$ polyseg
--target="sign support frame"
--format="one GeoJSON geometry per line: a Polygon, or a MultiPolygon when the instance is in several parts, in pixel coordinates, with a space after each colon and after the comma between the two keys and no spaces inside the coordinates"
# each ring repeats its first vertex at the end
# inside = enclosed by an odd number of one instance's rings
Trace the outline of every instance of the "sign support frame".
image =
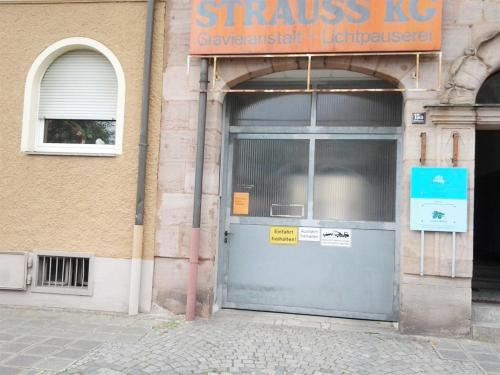
{"type": "Polygon", "coordinates": [[[454,278],[456,277],[456,232],[452,232],[452,272],[451,277],[454,278]]]}
{"type": "Polygon", "coordinates": [[[420,259],[420,276],[424,276],[424,267],[425,253],[424,255],[425,247],[425,231],[422,230],[421,233],[421,240],[420,259]]]}
{"type": "Polygon", "coordinates": [[[191,67],[191,59],[196,58],[205,58],[213,61],[212,78],[212,92],[221,93],[306,93],[322,92],[324,93],[353,92],[436,92],[441,90],[442,86],[442,77],[443,55],[442,51],[415,51],[409,52],[351,53],[304,54],[254,54],[232,55],[188,55],[187,60],[187,68],[186,72],[189,76],[191,67]],[[313,87],[311,78],[312,62],[313,58],[358,57],[361,56],[367,57],[372,56],[415,56],[415,71],[414,75],[415,83],[415,88],[393,88],[351,89],[347,88],[325,89],[320,89],[313,87]],[[216,89],[216,83],[218,79],[218,73],[217,69],[221,59],[240,59],[242,58],[248,59],[257,58],[263,58],[267,59],[280,58],[307,58],[307,76],[304,89],[216,89]],[[438,58],[438,65],[437,80],[438,84],[437,88],[421,88],[420,82],[421,60],[421,56],[433,56],[438,58]]]}

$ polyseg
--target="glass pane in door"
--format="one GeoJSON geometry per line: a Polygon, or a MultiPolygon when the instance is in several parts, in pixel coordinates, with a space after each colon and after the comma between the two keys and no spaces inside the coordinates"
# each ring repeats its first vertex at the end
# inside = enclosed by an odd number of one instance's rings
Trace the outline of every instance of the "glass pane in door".
{"type": "Polygon", "coordinates": [[[315,156],[314,207],[314,218],[320,220],[376,221],[381,222],[393,222],[395,218],[396,174],[397,146],[396,141],[390,140],[317,140],[315,156]]]}
{"type": "Polygon", "coordinates": [[[230,105],[231,111],[230,122],[231,126],[309,126],[311,117],[311,95],[295,93],[289,94],[274,94],[268,93],[264,95],[244,93],[245,94],[234,94],[230,96],[230,105]]]}
{"type": "Polygon", "coordinates": [[[395,92],[364,92],[362,93],[323,93],[318,95],[317,114],[317,126],[356,127],[375,127],[379,126],[388,127],[397,127],[401,126],[402,120],[402,98],[401,93],[395,92]]]}
{"type": "Polygon", "coordinates": [[[231,215],[239,216],[262,217],[282,217],[305,218],[307,214],[307,200],[309,145],[309,140],[286,140],[248,139],[248,140],[234,140],[233,171],[232,183],[233,189],[231,215]]]}

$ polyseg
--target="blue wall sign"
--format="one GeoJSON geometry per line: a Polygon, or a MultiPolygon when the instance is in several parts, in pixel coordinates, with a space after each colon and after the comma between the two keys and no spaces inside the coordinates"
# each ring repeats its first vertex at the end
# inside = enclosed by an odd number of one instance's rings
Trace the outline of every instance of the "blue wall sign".
{"type": "Polygon", "coordinates": [[[451,232],[467,232],[468,192],[468,170],[465,168],[441,168],[413,167],[411,179],[411,210],[410,224],[411,230],[426,231],[451,232]]]}

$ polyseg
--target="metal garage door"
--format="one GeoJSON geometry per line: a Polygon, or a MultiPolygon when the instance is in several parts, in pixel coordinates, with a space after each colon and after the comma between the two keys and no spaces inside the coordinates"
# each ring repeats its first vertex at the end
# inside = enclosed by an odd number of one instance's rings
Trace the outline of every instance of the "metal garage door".
{"type": "Polygon", "coordinates": [[[397,285],[396,228],[398,165],[400,138],[401,107],[399,93],[360,93],[352,94],[241,94],[228,98],[229,128],[227,139],[222,239],[222,307],[385,320],[395,320],[397,316],[397,285]]]}

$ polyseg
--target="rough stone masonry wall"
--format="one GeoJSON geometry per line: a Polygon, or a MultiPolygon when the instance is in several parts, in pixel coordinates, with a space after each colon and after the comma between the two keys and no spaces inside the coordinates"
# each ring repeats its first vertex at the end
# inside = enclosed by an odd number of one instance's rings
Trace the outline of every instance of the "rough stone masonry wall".
{"type": "MultiPolygon", "coordinates": [[[[457,279],[451,279],[451,234],[441,233],[426,233],[425,246],[425,277],[419,277],[420,233],[409,231],[409,200],[403,200],[401,243],[402,259],[401,266],[401,306],[400,327],[403,332],[461,335],[469,335],[471,322],[471,284],[473,261],[473,218],[474,196],[475,140],[476,115],[470,108],[430,108],[426,127],[407,125],[405,132],[403,197],[409,197],[409,173],[412,165],[418,165],[420,154],[420,132],[426,132],[428,141],[427,165],[451,166],[453,133],[458,132],[460,137],[458,165],[469,169],[469,233],[457,234],[457,279]]],[[[407,100],[406,119],[414,112],[421,112],[423,105],[444,104],[474,104],[477,92],[486,78],[500,68],[500,0],[445,0],[443,27],[443,87],[437,98],[439,103],[430,98],[407,100]]]]}
{"type": "MultiPolygon", "coordinates": [[[[167,2],[166,34],[164,84],[158,189],[158,212],[156,242],[156,255],[153,297],[156,303],[176,313],[183,313],[185,308],[192,214],[195,167],[196,136],[198,101],[199,61],[193,60],[190,75],[186,76],[190,25],[190,0],[178,0],[167,2]]],[[[203,194],[201,243],[198,285],[198,313],[205,316],[209,314],[213,297],[215,251],[217,247],[218,199],[221,134],[220,124],[222,103],[210,98],[208,105],[205,157],[205,173],[203,185],[203,194]]]]}
{"type": "MultiPolygon", "coordinates": [[[[444,234],[428,234],[426,238],[426,277],[418,276],[418,260],[420,249],[419,234],[409,232],[409,175],[411,166],[420,164],[420,132],[426,132],[428,137],[428,165],[449,166],[451,156],[451,136],[454,131],[459,131],[461,136],[459,165],[468,167],[472,177],[474,168],[474,123],[453,123],[461,117],[452,115],[438,124],[432,123],[430,115],[425,126],[413,126],[409,124],[411,113],[424,111],[424,106],[437,104],[461,97],[463,82],[457,79],[464,69],[457,68],[458,60],[500,30],[500,0],[444,0],[443,52],[444,56],[442,92],[409,93],[405,94],[402,202],[401,207],[400,270],[401,330],[408,332],[422,332],[466,334],[470,326],[470,279],[472,275],[472,222],[468,234],[458,236],[457,279],[450,280],[451,236],[444,234]]],[[[198,60],[192,60],[190,74],[186,75],[187,57],[189,53],[190,0],[176,0],[168,3],[166,26],[166,66],[164,74],[164,89],[159,177],[159,193],[154,298],[157,303],[174,312],[184,313],[193,194],[199,67],[198,60]]],[[[213,301],[216,275],[217,231],[219,220],[219,178],[222,137],[222,94],[211,93],[209,97],[206,148],[205,176],[203,187],[202,243],[198,290],[198,312],[205,316],[210,313],[213,301]]],[[[414,87],[415,59],[408,57],[347,57],[331,59],[314,59],[313,68],[349,69],[397,82],[402,87],[414,87]]],[[[216,88],[231,87],[248,79],[278,71],[305,68],[305,61],[282,59],[236,60],[220,63],[216,88]]],[[[435,61],[423,59],[421,73],[421,87],[437,88],[437,65],[435,61]]],[[[476,90],[495,67],[484,69],[480,67],[466,73],[477,79],[470,81],[476,90]]],[[[471,179],[470,217],[472,221],[473,184],[471,179]]],[[[491,46],[488,53],[494,53],[491,46]]]]}

